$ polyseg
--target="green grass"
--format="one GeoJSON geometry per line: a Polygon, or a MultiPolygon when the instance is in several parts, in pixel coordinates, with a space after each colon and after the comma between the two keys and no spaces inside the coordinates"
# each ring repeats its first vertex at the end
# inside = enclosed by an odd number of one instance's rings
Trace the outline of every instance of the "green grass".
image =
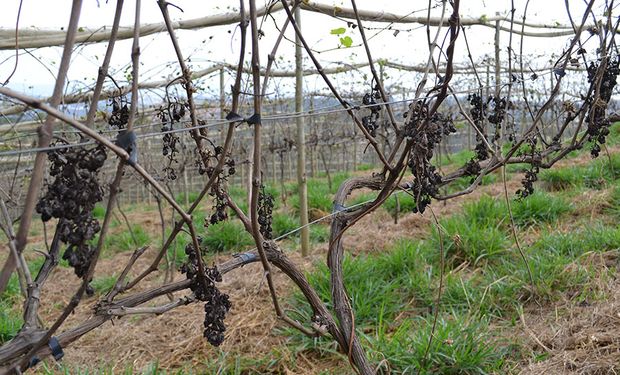
{"type": "Polygon", "coordinates": [[[397,213],[408,213],[413,212],[413,210],[416,206],[415,200],[411,195],[404,193],[397,194],[395,193],[390,196],[382,205],[394,218],[397,213]],[[396,204],[398,199],[398,205],[396,204]]]}
{"type": "Polygon", "coordinates": [[[15,336],[23,324],[23,320],[18,308],[21,304],[19,283],[16,274],[13,274],[10,279],[6,289],[0,296],[0,344],[7,342],[15,336]]]}
{"type": "MultiPolygon", "coordinates": [[[[126,227],[123,232],[107,235],[104,242],[104,249],[108,254],[113,254],[128,251],[132,251],[138,248],[146,245],[150,243],[151,239],[148,233],[141,226],[135,225],[131,227],[131,233],[126,227]]],[[[98,239],[98,235],[97,237],[94,239],[98,239]]]]}
{"type": "Polygon", "coordinates": [[[105,216],[106,210],[104,206],[102,204],[98,203],[99,204],[96,204],[93,210],[93,217],[94,217],[100,220],[103,220],[104,216],[105,216]]]}
{"type": "Polygon", "coordinates": [[[347,206],[352,206],[362,204],[372,200],[376,199],[377,195],[377,193],[373,192],[366,192],[358,195],[353,198],[349,199],[347,202],[347,206]]]}
{"type": "Polygon", "coordinates": [[[620,184],[615,184],[617,185],[613,186],[610,192],[608,200],[608,205],[604,209],[604,213],[605,213],[611,216],[616,220],[620,219],[620,184]]]}
{"type": "Polygon", "coordinates": [[[18,313],[11,303],[0,299],[0,345],[12,339],[17,333],[21,328],[23,324],[23,320],[21,314],[18,313]]]}
{"type": "Polygon", "coordinates": [[[328,241],[330,234],[330,230],[329,226],[321,224],[315,224],[310,227],[310,238],[311,242],[316,243],[323,243],[328,241]]]}
{"type": "Polygon", "coordinates": [[[208,251],[212,252],[235,251],[239,251],[253,245],[254,242],[251,236],[240,223],[232,221],[223,221],[216,224],[213,224],[208,227],[203,242],[206,246],[208,251]]]}
{"type": "Polygon", "coordinates": [[[456,166],[460,168],[464,165],[475,156],[475,152],[471,150],[465,150],[467,149],[451,154],[448,156],[442,155],[440,166],[445,166],[454,164],[456,166]]]}
{"type": "MultiPolygon", "coordinates": [[[[167,254],[168,259],[172,259],[174,263],[173,266],[176,268],[180,267],[187,259],[187,255],[185,252],[185,248],[189,241],[189,239],[181,233],[176,238],[168,249],[167,254]]],[[[167,237],[170,235],[167,233],[167,237]]]]}
{"type": "Polygon", "coordinates": [[[380,332],[374,337],[369,338],[371,354],[378,364],[383,358],[388,366],[382,368],[383,372],[410,374],[483,374],[494,373],[502,369],[503,361],[503,351],[499,350],[488,329],[488,319],[477,320],[465,315],[441,314],[433,331],[433,317],[413,319],[404,323],[393,333],[387,334],[380,332]],[[428,347],[432,333],[433,339],[430,347],[428,347]]]}
{"type": "MultiPolygon", "coordinates": [[[[440,317],[435,334],[436,341],[430,348],[428,359],[424,362],[424,355],[432,325],[432,306],[434,306],[438,285],[437,249],[427,243],[417,243],[403,240],[398,242],[392,251],[376,256],[359,256],[355,258],[346,257],[344,264],[345,283],[356,314],[356,324],[364,342],[369,348],[371,358],[377,363],[384,359],[393,373],[408,373],[419,367],[423,373],[455,373],[474,374],[495,372],[502,364],[503,348],[497,348],[488,329],[488,318],[469,315],[467,306],[475,305],[481,293],[476,294],[477,283],[482,281],[482,275],[475,276],[476,282],[463,284],[457,276],[446,282],[440,317]],[[465,288],[466,292],[457,293],[465,288]]],[[[332,341],[323,339],[312,341],[295,331],[285,330],[292,338],[292,347],[316,351],[321,355],[329,355],[334,350],[332,341]]],[[[323,265],[309,275],[309,280],[324,301],[330,306],[330,295],[329,272],[323,265]]],[[[304,315],[311,314],[300,294],[295,294],[297,309],[304,315]]]]}
{"type": "MultiPolygon", "coordinates": [[[[452,193],[464,190],[470,186],[475,180],[475,177],[469,176],[464,176],[452,181],[447,185],[445,189],[447,193],[452,193]]],[[[493,173],[494,174],[488,174],[483,176],[480,182],[479,186],[483,186],[492,184],[502,179],[497,174],[493,173]]]]}
{"type": "MultiPolygon", "coordinates": [[[[592,254],[610,251],[620,252],[620,227],[604,223],[587,224],[589,228],[556,234],[552,225],[575,209],[567,199],[556,194],[538,192],[524,200],[512,200],[511,205],[516,224],[523,227],[538,226],[540,237],[535,239],[530,246],[523,245],[533,278],[534,288],[530,284],[528,269],[512,243],[506,204],[503,200],[484,196],[479,201],[463,205],[463,211],[440,220],[447,260],[438,323],[428,358],[424,358],[432,323],[439,283],[439,232],[433,228],[431,238],[420,242],[401,240],[389,251],[376,255],[346,256],[344,262],[344,279],[356,316],[356,328],[374,363],[385,373],[410,373],[415,369],[424,374],[444,373],[465,374],[504,373],[516,363],[527,359],[531,352],[513,337],[501,337],[496,328],[517,321],[519,312],[534,300],[541,302],[570,299],[576,303],[603,297],[600,286],[615,276],[616,266],[601,269],[592,254]],[[450,268],[467,260],[465,270],[450,273],[450,268]]],[[[309,350],[321,356],[336,355],[333,341],[324,339],[310,340],[293,331],[284,330],[291,338],[290,347],[296,350],[309,350]]],[[[321,265],[307,276],[327,306],[331,308],[330,270],[321,265]]],[[[298,292],[291,303],[304,320],[310,318],[311,312],[298,292]]],[[[620,196],[620,187],[611,189],[611,206],[616,206],[620,196]]]]}
{"type": "Polygon", "coordinates": [[[534,248],[543,251],[552,251],[563,255],[578,256],[586,252],[601,252],[620,249],[620,227],[610,227],[600,223],[591,225],[590,224],[588,229],[584,229],[567,233],[558,233],[546,234],[539,239],[534,246],[534,248]]]}
{"type": "MultiPolygon", "coordinates": [[[[272,217],[272,223],[273,237],[275,238],[283,235],[289,232],[298,228],[300,223],[298,218],[293,216],[281,213],[274,213],[272,217]]],[[[299,232],[295,232],[294,236],[299,236],[299,232]]]]}
{"type": "Polygon", "coordinates": [[[359,171],[368,171],[373,169],[376,167],[372,164],[358,164],[356,170],[359,171]]]}
{"type": "Polygon", "coordinates": [[[610,132],[606,139],[606,144],[609,145],[616,145],[620,143],[620,122],[616,122],[609,127],[610,132]]]}
{"type": "Polygon", "coordinates": [[[541,171],[539,177],[543,184],[544,188],[550,191],[564,190],[576,187],[583,187],[595,189],[602,189],[612,182],[620,177],[620,155],[614,154],[609,157],[604,152],[599,157],[585,165],[550,169],[541,171]]]}
{"type": "Polygon", "coordinates": [[[580,170],[576,168],[554,168],[556,169],[542,170],[539,175],[540,180],[544,182],[543,187],[549,191],[559,191],[574,188],[583,184],[583,177],[580,170]]]}
{"type": "Polygon", "coordinates": [[[521,226],[534,225],[542,223],[552,223],[556,221],[563,215],[570,212],[574,209],[571,203],[558,196],[542,192],[536,192],[524,199],[514,200],[511,204],[512,213],[516,224],[521,226]]]}
{"type": "Polygon", "coordinates": [[[482,260],[489,260],[504,252],[510,243],[507,233],[499,227],[499,224],[481,225],[474,221],[468,220],[467,216],[462,214],[458,214],[449,218],[441,220],[440,225],[443,231],[439,232],[435,226],[432,230],[431,241],[436,250],[440,248],[441,241],[443,241],[444,252],[454,266],[466,261],[476,266],[482,260]]]}
{"type": "MultiPolygon", "coordinates": [[[[308,179],[308,209],[318,209],[325,212],[330,212],[333,204],[333,195],[330,191],[325,181],[320,181],[312,179],[308,179]]],[[[299,213],[300,204],[299,197],[296,193],[289,197],[289,202],[297,214],[299,213]]]]}
{"type": "Polygon", "coordinates": [[[117,277],[116,274],[94,278],[90,284],[95,291],[96,295],[101,295],[106,293],[110,291],[114,287],[117,277]]]}
{"type": "Polygon", "coordinates": [[[506,172],[511,173],[522,173],[529,169],[530,169],[530,165],[525,163],[512,163],[514,164],[510,164],[506,165],[506,172]]]}

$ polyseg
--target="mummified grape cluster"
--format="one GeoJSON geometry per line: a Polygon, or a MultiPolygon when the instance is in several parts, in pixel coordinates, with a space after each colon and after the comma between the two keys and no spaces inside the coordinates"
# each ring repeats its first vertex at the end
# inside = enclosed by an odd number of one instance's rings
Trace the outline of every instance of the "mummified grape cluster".
{"type": "Polygon", "coordinates": [[[540,168],[540,164],[542,159],[539,151],[536,150],[537,138],[531,136],[527,141],[531,148],[530,155],[531,156],[530,169],[526,171],[524,177],[521,181],[523,188],[517,190],[516,194],[520,199],[524,199],[534,193],[534,184],[538,179],[538,175],[540,168]]]}
{"type": "Polygon", "coordinates": [[[258,220],[260,227],[260,231],[264,238],[268,240],[272,239],[272,213],[274,206],[274,197],[270,194],[265,192],[264,185],[261,185],[258,198],[258,220]]]}
{"type": "MultiPolygon", "coordinates": [[[[215,266],[204,270],[204,285],[199,278],[198,261],[199,252],[195,251],[194,246],[190,243],[185,247],[185,251],[188,256],[188,261],[181,266],[181,270],[191,282],[190,288],[198,300],[205,302],[204,308],[205,312],[204,329],[203,335],[211,345],[218,346],[223,343],[226,328],[223,321],[227,313],[232,306],[228,295],[220,292],[214,283],[222,281],[222,276],[215,266]]],[[[203,241],[199,238],[199,247],[203,241]]]]}
{"type": "MultiPolygon", "coordinates": [[[[222,180],[225,180],[236,173],[236,164],[234,159],[230,156],[229,152],[226,156],[225,154],[224,168],[220,172],[219,178],[222,180]]],[[[198,172],[202,175],[206,173],[209,178],[215,172],[215,168],[211,166],[204,168],[203,162],[201,158],[196,158],[195,164],[198,168],[198,172]]],[[[213,146],[214,153],[207,152],[207,157],[210,161],[212,160],[217,163],[222,154],[224,150],[222,146],[213,146]]]]}
{"type": "MultiPolygon", "coordinates": [[[[617,83],[617,77],[620,72],[620,57],[617,57],[608,63],[602,77],[600,88],[600,96],[595,101],[591,97],[587,99],[590,109],[586,117],[588,141],[592,142],[591,153],[592,157],[598,157],[601,150],[601,144],[605,144],[611,122],[606,118],[605,113],[612,94],[613,90],[617,83]]],[[[587,68],[588,82],[593,86],[596,82],[596,74],[601,64],[592,62],[587,68]]]]}
{"type": "Polygon", "coordinates": [[[506,98],[496,97],[493,96],[489,98],[489,104],[491,104],[491,109],[488,118],[489,122],[495,126],[495,132],[493,137],[493,141],[499,140],[501,132],[500,130],[506,114],[507,102],[506,98]]]}
{"type": "Polygon", "coordinates": [[[441,142],[443,137],[455,132],[456,130],[451,118],[438,112],[434,113],[428,121],[428,105],[422,101],[418,101],[410,104],[410,112],[414,114],[410,117],[405,125],[405,133],[413,143],[411,155],[408,161],[408,165],[412,172],[414,178],[411,189],[416,202],[416,206],[413,211],[423,213],[428,205],[431,203],[431,198],[439,193],[439,186],[443,179],[435,167],[430,162],[433,156],[434,147],[441,142]]]}
{"type": "Polygon", "coordinates": [[[177,176],[175,170],[172,166],[173,163],[178,163],[176,157],[180,150],[180,137],[175,133],[168,132],[174,130],[174,124],[177,123],[185,116],[187,104],[176,101],[170,103],[166,106],[160,107],[157,117],[159,118],[162,124],[161,132],[166,132],[163,137],[162,155],[168,158],[168,163],[163,170],[167,178],[171,180],[176,180],[177,176]]]}
{"type": "Polygon", "coordinates": [[[127,105],[123,96],[114,97],[109,100],[112,106],[112,111],[111,115],[108,120],[109,125],[116,128],[120,129],[124,129],[128,123],[129,115],[129,109],[127,105]]]}
{"type": "Polygon", "coordinates": [[[480,161],[488,159],[489,155],[487,147],[484,138],[486,138],[486,131],[484,125],[484,121],[486,117],[488,104],[483,100],[482,96],[476,93],[468,94],[468,100],[471,106],[470,113],[473,123],[477,130],[476,133],[476,147],[475,145],[476,158],[480,161]]]}
{"type": "MultiPolygon", "coordinates": [[[[505,98],[491,96],[485,101],[482,96],[477,93],[472,93],[468,95],[468,101],[472,107],[469,111],[474,125],[476,129],[476,137],[475,156],[465,164],[465,175],[474,177],[478,176],[481,170],[480,161],[487,160],[490,156],[487,143],[488,138],[484,124],[487,119],[490,124],[494,125],[494,134],[491,141],[495,142],[499,140],[501,132],[501,127],[505,119],[508,102],[505,98]]],[[[514,129],[508,134],[511,141],[515,141],[514,129]]]]}
{"type": "Polygon", "coordinates": [[[224,221],[228,219],[227,206],[227,197],[224,190],[222,188],[220,183],[215,184],[210,194],[215,196],[215,204],[213,208],[214,212],[211,216],[209,220],[209,224],[215,224],[219,222],[224,221]]]}
{"type": "Polygon", "coordinates": [[[380,94],[378,84],[370,92],[365,94],[362,100],[363,105],[368,106],[371,112],[369,115],[362,117],[362,125],[368,132],[372,137],[376,137],[376,132],[379,127],[378,121],[381,109],[376,100],[380,98],[380,94]]]}
{"type": "Polygon", "coordinates": [[[54,218],[59,218],[57,229],[60,240],[68,245],[63,255],[63,259],[67,260],[74,270],[78,277],[83,277],[89,266],[94,249],[88,242],[100,231],[100,223],[93,217],[92,212],[96,203],[101,201],[103,197],[103,191],[98,180],[98,172],[103,165],[107,156],[104,147],[100,145],[94,148],[76,147],[53,150],[47,153],[51,164],[49,175],[54,179],[43,196],[36,205],[36,211],[41,214],[41,218],[44,222],[54,218]]]}

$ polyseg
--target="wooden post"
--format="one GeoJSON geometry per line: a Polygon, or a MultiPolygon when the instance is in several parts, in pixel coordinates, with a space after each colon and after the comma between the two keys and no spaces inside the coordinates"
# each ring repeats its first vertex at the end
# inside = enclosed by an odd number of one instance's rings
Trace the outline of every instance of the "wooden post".
{"type": "Polygon", "coordinates": [[[277,181],[277,171],[276,154],[275,149],[272,153],[272,176],[272,182],[274,186],[276,185],[277,181]]]}
{"type": "MultiPolygon", "coordinates": [[[[311,177],[316,177],[318,169],[318,158],[317,153],[318,143],[318,139],[317,142],[311,149],[310,159],[311,169],[311,177]]],[[[314,134],[319,134],[316,131],[314,121],[314,115],[309,117],[310,124],[310,128],[314,130],[314,134]]],[[[313,94],[310,98],[310,109],[309,113],[312,114],[314,113],[314,97],[313,94]]]]}
{"type": "MultiPolygon", "coordinates": [[[[301,252],[304,257],[308,255],[310,247],[309,238],[308,215],[307,189],[306,178],[305,136],[304,119],[302,116],[297,116],[296,120],[297,134],[296,140],[297,148],[297,174],[298,190],[300,205],[301,246],[301,252]]],[[[296,63],[296,79],[295,102],[295,111],[300,114],[303,110],[303,69],[301,44],[299,38],[296,33],[295,61],[296,63]]],[[[295,11],[295,20],[299,28],[301,28],[300,6],[295,11]]]]}
{"type": "MultiPolygon", "coordinates": [[[[500,80],[501,82],[500,73],[501,66],[500,61],[500,22],[501,21],[497,20],[495,26],[495,97],[499,99],[501,89],[500,86],[500,80]]],[[[499,13],[496,14],[499,15],[499,13]]]]}
{"type": "MultiPolygon", "coordinates": [[[[224,119],[226,117],[224,111],[225,113],[225,95],[224,70],[222,67],[219,72],[220,97],[219,109],[220,113],[220,119],[224,119]]],[[[222,146],[225,141],[227,131],[227,127],[222,125],[220,135],[221,141],[222,146]]]]}
{"type": "Polygon", "coordinates": [[[186,165],[183,169],[183,186],[184,196],[184,200],[186,207],[189,207],[189,189],[188,182],[187,169],[186,165]]]}

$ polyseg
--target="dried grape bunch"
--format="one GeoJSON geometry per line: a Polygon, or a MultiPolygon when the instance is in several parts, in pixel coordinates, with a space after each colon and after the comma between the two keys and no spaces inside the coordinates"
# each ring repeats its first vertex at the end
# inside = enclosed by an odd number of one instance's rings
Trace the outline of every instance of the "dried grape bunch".
{"type": "Polygon", "coordinates": [[[473,158],[466,163],[464,167],[466,176],[478,176],[480,173],[482,169],[479,162],[474,158],[473,158]]]}
{"type": "Polygon", "coordinates": [[[173,163],[179,163],[175,156],[180,152],[181,144],[179,136],[176,133],[170,132],[174,130],[174,124],[180,122],[185,115],[187,104],[176,101],[174,101],[165,106],[160,107],[157,116],[162,124],[161,132],[164,133],[162,151],[163,156],[167,157],[168,161],[167,165],[162,169],[169,180],[176,180],[177,176],[175,170],[172,166],[173,163]]]}
{"type": "Polygon", "coordinates": [[[524,199],[534,193],[534,183],[538,180],[537,176],[539,172],[541,161],[541,157],[540,152],[536,150],[537,138],[533,137],[527,140],[531,149],[531,158],[530,169],[526,171],[524,177],[521,182],[523,187],[524,188],[516,190],[516,194],[520,199],[524,199]]]}
{"type": "Polygon", "coordinates": [[[227,206],[227,198],[225,193],[222,189],[220,184],[215,184],[211,192],[212,195],[215,195],[215,204],[213,208],[215,212],[211,215],[209,222],[211,224],[215,224],[221,221],[224,221],[228,219],[227,206]]]}
{"type": "Polygon", "coordinates": [[[501,132],[501,127],[505,117],[506,113],[507,102],[505,98],[497,97],[491,97],[488,104],[491,104],[491,107],[489,111],[488,118],[489,122],[495,126],[495,132],[493,137],[493,141],[499,140],[501,132]]]}
{"type": "Polygon", "coordinates": [[[370,93],[365,94],[362,100],[363,105],[368,106],[367,108],[372,112],[369,115],[362,117],[362,124],[364,127],[373,138],[376,137],[376,132],[379,127],[378,122],[379,117],[381,108],[377,103],[376,99],[380,98],[379,86],[375,85],[370,93]]]}
{"type": "MultiPolygon", "coordinates": [[[[609,135],[609,127],[611,123],[605,114],[614,88],[617,83],[617,77],[620,72],[620,58],[618,57],[609,61],[603,74],[600,83],[600,96],[594,100],[590,97],[587,99],[590,109],[586,117],[588,141],[592,143],[591,154],[594,158],[598,157],[601,150],[601,144],[605,144],[607,135],[609,135]]],[[[591,86],[595,85],[597,74],[600,64],[592,62],[587,68],[588,80],[591,86]]]]}
{"type": "Polygon", "coordinates": [[[109,125],[116,128],[120,129],[124,129],[128,123],[129,115],[129,110],[124,96],[117,97],[110,98],[110,103],[112,106],[112,111],[111,115],[108,120],[109,125]]]}
{"type": "Polygon", "coordinates": [[[272,213],[274,205],[274,197],[270,194],[265,192],[264,185],[261,185],[258,198],[258,220],[260,227],[260,231],[264,238],[268,240],[272,240],[272,213]]]}
{"type": "Polygon", "coordinates": [[[443,137],[455,132],[456,129],[450,117],[437,112],[427,121],[428,111],[428,106],[420,101],[410,105],[416,106],[412,108],[413,115],[405,125],[405,131],[407,135],[413,143],[411,154],[408,161],[408,166],[411,170],[414,178],[411,188],[414,197],[416,201],[416,206],[413,211],[423,213],[428,205],[431,203],[431,198],[439,193],[439,186],[442,182],[442,178],[436,168],[431,163],[435,146],[440,143],[443,137]]]}
{"type": "Polygon", "coordinates": [[[68,245],[63,255],[63,259],[67,260],[74,270],[78,277],[83,277],[89,267],[94,248],[89,242],[100,230],[100,224],[92,215],[95,204],[103,199],[103,191],[98,180],[98,172],[103,165],[107,156],[104,147],[100,145],[93,148],[77,147],[53,150],[48,153],[50,164],[50,176],[54,179],[43,196],[36,205],[36,211],[41,214],[41,219],[45,222],[53,218],[59,218],[59,223],[56,230],[59,240],[68,245]]]}
{"type": "Polygon", "coordinates": [[[468,94],[468,100],[472,107],[470,110],[470,114],[475,127],[476,127],[476,141],[477,143],[475,147],[476,157],[480,162],[489,158],[488,150],[485,142],[484,141],[487,137],[484,125],[484,120],[486,116],[488,105],[483,99],[482,96],[476,93],[468,94]]]}
{"type": "MultiPolygon", "coordinates": [[[[225,180],[236,173],[235,165],[236,166],[235,160],[231,156],[229,151],[225,156],[224,165],[218,177],[221,180],[225,180]]],[[[198,172],[202,175],[206,173],[209,178],[216,171],[214,167],[209,166],[205,169],[201,158],[196,158],[195,164],[198,168],[198,172]]],[[[221,156],[224,150],[222,146],[216,146],[209,140],[213,146],[213,154],[209,150],[207,153],[207,158],[212,159],[216,164],[221,156]]]]}
{"type": "Polygon", "coordinates": [[[404,132],[407,137],[414,137],[417,132],[417,128],[420,126],[421,122],[425,120],[428,115],[428,106],[424,104],[422,100],[418,100],[417,102],[412,102],[409,106],[409,110],[402,115],[405,119],[405,125],[404,132]],[[410,118],[408,118],[410,112],[412,114],[410,118]]]}
{"type": "MultiPolygon", "coordinates": [[[[197,256],[201,256],[195,250],[191,243],[185,247],[185,251],[188,256],[188,261],[181,266],[181,270],[191,282],[190,288],[198,300],[205,302],[204,308],[205,312],[204,329],[203,335],[212,346],[219,346],[224,340],[224,333],[226,329],[223,321],[227,313],[231,309],[232,305],[227,294],[221,293],[215,285],[216,282],[221,282],[222,278],[220,273],[215,266],[211,268],[205,268],[204,286],[199,277],[197,256]]],[[[199,238],[199,244],[203,241],[199,238]]]]}

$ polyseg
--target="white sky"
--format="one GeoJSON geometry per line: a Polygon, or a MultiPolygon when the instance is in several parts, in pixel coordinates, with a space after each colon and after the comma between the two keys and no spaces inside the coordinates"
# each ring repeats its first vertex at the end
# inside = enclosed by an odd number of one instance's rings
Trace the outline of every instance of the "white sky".
{"type": "MultiPolygon", "coordinates": [[[[192,70],[203,69],[218,61],[237,62],[239,44],[239,32],[234,25],[190,31],[177,31],[185,57],[190,57],[192,70]]],[[[401,24],[379,33],[370,42],[374,57],[412,65],[425,63],[427,56],[426,29],[416,24],[401,24]],[[395,36],[394,29],[404,30],[395,36]]],[[[324,51],[317,55],[325,67],[338,63],[366,62],[366,57],[362,47],[338,48],[338,37],[329,33],[333,28],[347,27],[347,23],[325,15],[308,12],[302,12],[302,24],[306,37],[315,50],[324,51]]],[[[8,87],[40,96],[51,94],[62,47],[31,49],[32,56],[21,51],[18,68],[8,87]]],[[[141,81],[148,81],[168,77],[177,70],[176,60],[167,33],[161,33],[141,38],[141,81]]],[[[71,6],[71,0],[24,0],[19,28],[61,29],[67,27],[71,6]]],[[[107,43],[79,46],[73,59],[69,74],[69,92],[93,84],[107,43]]],[[[237,1],[212,1],[178,0],[173,2],[184,10],[184,14],[171,6],[170,12],[173,19],[187,19],[234,11],[238,5],[237,1]]],[[[550,22],[569,23],[563,0],[531,0],[527,16],[529,22],[550,22]]],[[[111,25],[116,2],[85,0],[80,20],[80,26],[95,28],[111,25]]],[[[358,8],[390,12],[403,15],[416,11],[416,15],[425,16],[428,0],[393,0],[387,1],[357,0],[358,8]]],[[[560,37],[549,39],[525,38],[524,55],[542,56],[534,62],[539,66],[545,65],[553,53],[559,55],[571,37],[560,37]]],[[[512,5],[510,0],[462,0],[461,13],[463,17],[491,16],[498,12],[505,16],[512,5]]],[[[493,55],[493,29],[475,26],[467,29],[467,34],[475,61],[479,61],[487,54],[493,55]]],[[[117,42],[111,68],[112,75],[120,82],[124,82],[124,69],[130,66],[131,40],[117,42]]],[[[0,28],[14,29],[19,1],[12,0],[3,2],[3,10],[0,14],[0,28]]],[[[261,63],[266,63],[266,58],[278,33],[269,17],[263,26],[266,37],[261,40],[261,63]]],[[[142,1],[142,23],[162,22],[161,14],[155,0],[142,1]]],[[[294,60],[294,48],[291,42],[284,40],[278,52],[280,59],[277,69],[290,69],[294,60]]],[[[359,74],[339,75],[336,82],[342,91],[360,90],[359,84],[364,78],[359,74]]],[[[409,73],[388,70],[387,85],[398,83],[410,87],[416,86],[415,76],[409,73]]],[[[14,51],[0,51],[0,82],[4,81],[14,67],[14,51]]],[[[213,77],[203,81],[204,95],[216,95],[219,91],[217,73],[213,77]]],[[[120,25],[126,26],[133,25],[134,2],[127,0],[120,25]]],[[[282,93],[290,92],[294,81],[289,79],[276,81],[270,89],[282,93]]],[[[306,90],[318,90],[325,87],[319,76],[305,78],[306,90]]],[[[569,0],[575,21],[580,21],[585,1],[569,0]]],[[[462,36],[457,43],[457,63],[466,61],[465,45],[462,36]]],[[[515,18],[522,18],[525,0],[515,0],[515,18]]],[[[350,7],[349,1],[319,0],[324,3],[340,6],[350,7]]],[[[361,40],[356,30],[348,28],[347,33],[357,45],[361,40]]],[[[280,26],[286,14],[282,11],[273,15],[280,26]]],[[[508,33],[502,33],[501,43],[505,52],[508,43],[508,33]]],[[[364,26],[383,27],[387,24],[366,22],[364,26]]],[[[519,50],[519,37],[514,36],[513,49],[519,50]]],[[[295,37],[290,27],[286,35],[291,39],[295,37]]],[[[435,7],[431,13],[438,16],[440,7],[435,7]]],[[[367,37],[376,34],[377,30],[368,30],[367,37]]],[[[305,58],[305,67],[312,67],[310,60],[305,58]]],[[[232,77],[227,76],[227,89],[232,82],[232,77]]],[[[598,17],[603,2],[598,0],[598,17]]],[[[264,5],[265,0],[258,0],[258,7],[264,5]]],[[[434,7],[439,1],[431,0],[434,7]]],[[[447,15],[452,10],[448,4],[447,15]]]]}

